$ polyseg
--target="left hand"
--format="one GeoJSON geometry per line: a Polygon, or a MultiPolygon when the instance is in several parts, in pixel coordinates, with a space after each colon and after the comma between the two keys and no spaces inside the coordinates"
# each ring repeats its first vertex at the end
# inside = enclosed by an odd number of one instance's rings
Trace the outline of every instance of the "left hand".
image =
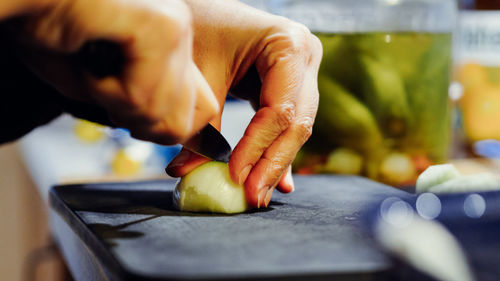
{"type": "MultiPolygon", "coordinates": [[[[5,36],[3,43],[12,45],[13,54],[34,73],[64,96],[72,100],[102,108],[114,125],[129,129],[133,137],[166,145],[184,142],[207,124],[219,111],[219,105],[207,82],[195,64],[192,56],[193,36],[191,12],[183,0],[43,0],[49,2],[45,7],[14,17],[0,26],[5,28],[5,34],[0,29],[0,36],[5,36]],[[97,41],[111,42],[121,50],[124,62],[119,74],[102,77],[92,75],[77,56],[85,45],[97,41]]],[[[23,111],[32,100],[24,99],[25,103],[19,105],[23,111]]]]}
{"type": "MultiPolygon", "coordinates": [[[[251,101],[256,113],[246,130],[244,135],[234,150],[229,163],[229,169],[232,180],[240,184],[244,184],[247,201],[251,207],[267,206],[271,198],[273,189],[277,187],[281,192],[293,192],[293,181],[291,175],[291,164],[297,152],[311,134],[318,103],[317,75],[322,54],[321,43],[306,27],[282,17],[272,15],[252,8],[236,1],[218,0],[185,0],[192,10],[194,25],[194,58],[195,62],[215,93],[221,109],[217,118],[213,119],[210,123],[219,128],[222,108],[226,95],[229,91],[234,95],[251,101]]],[[[176,177],[183,176],[201,164],[210,160],[184,149],[170,164],[166,169],[169,174],[176,177]]]]}

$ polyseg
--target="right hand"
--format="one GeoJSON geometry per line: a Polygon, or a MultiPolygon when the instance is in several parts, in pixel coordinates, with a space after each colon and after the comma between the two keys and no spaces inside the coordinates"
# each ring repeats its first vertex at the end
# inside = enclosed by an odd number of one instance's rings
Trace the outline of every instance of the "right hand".
{"type": "Polygon", "coordinates": [[[180,0],[58,0],[37,11],[25,15],[20,23],[17,20],[12,28],[17,32],[10,36],[20,58],[34,72],[64,95],[71,98],[103,107],[115,125],[129,129],[134,137],[163,144],[172,144],[182,142],[198,131],[219,113],[220,106],[210,87],[193,61],[192,53],[193,37],[190,9],[180,0]],[[120,76],[99,79],[90,75],[72,57],[86,43],[95,40],[108,40],[119,44],[126,58],[126,63],[120,76]]]}
{"type": "MultiPolygon", "coordinates": [[[[268,206],[275,187],[286,194],[294,189],[291,173],[291,164],[297,152],[311,134],[319,97],[317,82],[318,71],[322,55],[322,46],[320,41],[304,26],[287,19],[260,11],[236,1],[222,0],[184,0],[191,7],[194,23],[194,60],[210,84],[221,103],[229,90],[237,97],[249,100],[257,111],[233,152],[229,162],[229,173],[233,181],[244,185],[248,204],[252,207],[268,206]]],[[[201,164],[209,160],[185,149],[167,166],[167,174],[178,177],[185,175],[201,164]]],[[[210,122],[216,127],[220,125],[220,116],[210,122]]]]}

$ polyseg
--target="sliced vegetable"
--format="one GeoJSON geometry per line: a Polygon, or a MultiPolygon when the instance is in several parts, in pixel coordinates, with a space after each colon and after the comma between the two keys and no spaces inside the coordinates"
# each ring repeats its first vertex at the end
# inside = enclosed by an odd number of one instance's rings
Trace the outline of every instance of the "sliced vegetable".
{"type": "Polygon", "coordinates": [[[451,164],[444,164],[440,165],[435,165],[431,166],[420,175],[417,180],[416,191],[419,193],[423,192],[442,193],[449,193],[466,192],[481,191],[498,190],[500,189],[500,185],[496,178],[490,173],[481,173],[469,175],[461,175],[457,169],[451,164]]]}
{"type": "Polygon", "coordinates": [[[461,192],[484,191],[496,190],[500,189],[500,186],[496,179],[489,173],[478,173],[480,174],[467,175],[463,175],[449,180],[437,185],[433,186],[429,188],[429,192],[436,193],[456,193],[461,192]]]}
{"type": "Polygon", "coordinates": [[[248,208],[244,191],[244,187],[233,182],[230,177],[228,167],[226,163],[212,161],[204,164],[198,167],[182,178],[177,184],[174,191],[174,203],[178,210],[196,212],[229,213],[239,213],[244,211],[248,208]]]}
{"type": "Polygon", "coordinates": [[[416,192],[420,193],[422,192],[426,192],[432,187],[443,183],[451,179],[459,177],[460,175],[459,171],[451,164],[441,164],[439,165],[435,165],[431,166],[421,173],[417,180],[416,185],[416,192]]]}

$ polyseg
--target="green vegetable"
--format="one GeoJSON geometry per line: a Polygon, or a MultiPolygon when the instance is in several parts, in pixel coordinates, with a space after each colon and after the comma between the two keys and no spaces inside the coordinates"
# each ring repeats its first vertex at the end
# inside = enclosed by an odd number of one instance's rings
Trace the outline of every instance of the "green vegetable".
{"type": "Polygon", "coordinates": [[[391,56],[386,54],[388,46],[372,46],[368,48],[368,43],[379,42],[373,38],[379,38],[381,34],[349,35],[330,35],[320,34],[319,37],[323,45],[323,56],[320,73],[334,79],[360,99],[373,113],[381,128],[388,136],[400,136],[405,133],[409,125],[411,114],[406,95],[404,83],[399,73],[390,60],[391,56]]]}
{"type": "MultiPolygon", "coordinates": [[[[317,34],[323,45],[323,59],[320,67],[318,83],[320,94],[320,101],[318,114],[311,139],[305,146],[304,153],[296,162],[314,172],[320,164],[310,165],[310,161],[303,161],[313,155],[321,155],[323,164],[320,172],[331,172],[341,169],[326,158],[333,149],[346,148],[362,156],[362,174],[374,179],[394,184],[397,180],[390,174],[394,167],[388,164],[394,151],[401,151],[405,156],[407,167],[415,167],[414,159],[424,156],[429,163],[439,163],[447,160],[450,137],[450,114],[447,94],[449,81],[451,48],[451,36],[447,34],[415,33],[410,32],[373,32],[369,33],[339,34],[317,34]]],[[[415,179],[415,174],[412,179],[404,183],[409,183],[415,179]]]]}
{"type": "Polygon", "coordinates": [[[356,58],[358,53],[356,48],[354,46],[350,37],[337,35],[325,34],[316,34],[321,41],[323,46],[323,56],[319,72],[322,75],[328,76],[334,79],[350,92],[355,93],[359,90],[358,76],[359,70],[359,65],[353,63],[356,58]]]}
{"type": "Polygon", "coordinates": [[[361,98],[367,105],[371,109],[383,131],[390,137],[398,137],[404,135],[409,129],[411,114],[406,95],[404,84],[398,72],[391,66],[365,55],[360,55],[358,59],[360,64],[359,80],[362,85],[361,98]]]}
{"type": "Polygon", "coordinates": [[[451,137],[450,113],[450,106],[448,96],[449,78],[449,72],[451,61],[451,36],[444,34],[434,34],[431,46],[423,56],[415,68],[414,74],[408,82],[408,97],[412,112],[414,117],[411,132],[405,140],[406,146],[408,150],[418,149],[421,153],[423,151],[436,163],[440,163],[446,161],[451,137]]]}
{"type": "Polygon", "coordinates": [[[339,145],[359,151],[365,152],[376,148],[382,142],[382,136],[372,113],[355,97],[331,78],[320,74],[318,81],[318,86],[320,94],[319,106],[317,115],[313,130],[315,135],[312,138],[312,143],[319,143],[324,147],[334,147],[339,145]]]}

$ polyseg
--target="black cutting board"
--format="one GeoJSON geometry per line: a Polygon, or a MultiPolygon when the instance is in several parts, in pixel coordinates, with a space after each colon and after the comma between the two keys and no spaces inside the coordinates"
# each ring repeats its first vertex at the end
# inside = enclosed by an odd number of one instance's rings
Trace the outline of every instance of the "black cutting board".
{"type": "Polygon", "coordinates": [[[379,251],[363,229],[363,217],[384,199],[390,196],[407,197],[408,193],[360,177],[340,176],[295,176],[296,190],[291,194],[285,195],[275,192],[269,208],[235,215],[199,214],[175,211],[172,204],[172,191],[176,182],[172,180],[125,183],[111,183],[61,186],[53,187],[50,197],[52,207],[65,220],[106,268],[124,279],[165,280],[249,280],[294,279],[298,280],[327,279],[356,279],[364,275],[364,281],[387,270],[390,265],[389,259],[379,251]]]}

